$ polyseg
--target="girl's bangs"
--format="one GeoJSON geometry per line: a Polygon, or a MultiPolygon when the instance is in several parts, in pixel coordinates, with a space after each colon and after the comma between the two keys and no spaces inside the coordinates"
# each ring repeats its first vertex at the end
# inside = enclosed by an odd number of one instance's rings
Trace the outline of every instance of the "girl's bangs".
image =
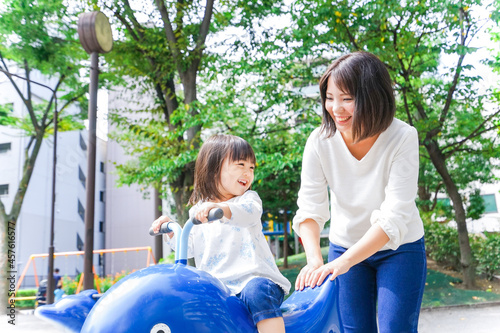
{"type": "Polygon", "coordinates": [[[256,160],[256,158],[254,152],[252,148],[246,141],[242,140],[239,140],[232,142],[231,146],[232,146],[228,157],[232,161],[249,161],[255,164],[256,160]]]}

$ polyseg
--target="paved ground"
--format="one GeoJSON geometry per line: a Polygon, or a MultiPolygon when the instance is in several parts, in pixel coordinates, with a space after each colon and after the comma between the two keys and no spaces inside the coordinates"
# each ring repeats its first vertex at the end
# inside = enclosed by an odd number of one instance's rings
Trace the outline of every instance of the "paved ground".
{"type": "Polygon", "coordinates": [[[421,312],[419,324],[419,332],[424,333],[445,333],[449,332],[454,333],[500,333],[500,303],[495,305],[487,306],[483,304],[472,307],[468,306],[458,307],[453,307],[440,309],[424,310],[421,312]]]}
{"type": "Polygon", "coordinates": [[[40,332],[53,333],[64,333],[65,331],[54,326],[53,325],[38,318],[33,315],[33,311],[26,310],[22,310],[16,314],[15,325],[12,325],[8,323],[9,318],[7,316],[7,319],[3,318],[0,322],[0,332],[5,333],[36,333],[40,332]]]}
{"type": "MultiPolygon", "coordinates": [[[[439,309],[423,310],[420,317],[419,330],[420,333],[446,333],[450,332],[455,333],[500,333],[500,304],[497,305],[468,307],[458,307],[439,309]]],[[[2,318],[0,325],[0,332],[5,333],[35,333],[39,332],[54,333],[63,333],[64,331],[53,326],[37,318],[28,311],[23,311],[16,315],[16,326],[8,324],[6,318],[2,318]]]]}

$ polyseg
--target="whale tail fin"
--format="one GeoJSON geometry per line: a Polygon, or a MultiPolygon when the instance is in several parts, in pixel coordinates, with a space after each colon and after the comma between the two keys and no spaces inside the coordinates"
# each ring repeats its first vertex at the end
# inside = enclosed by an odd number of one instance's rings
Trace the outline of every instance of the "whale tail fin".
{"type": "Polygon", "coordinates": [[[70,332],[79,333],[84,323],[87,316],[98,299],[93,295],[98,295],[97,290],[86,290],[76,295],[70,295],[65,297],[53,304],[40,306],[35,311],[35,316],[63,327],[70,332]]]}
{"type": "Polygon", "coordinates": [[[343,333],[338,305],[338,283],[337,279],[332,281],[327,277],[321,286],[313,288],[308,287],[301,291],[296,291],[290,295],[281,307],[287,333],[324,332],[343,333]]]}

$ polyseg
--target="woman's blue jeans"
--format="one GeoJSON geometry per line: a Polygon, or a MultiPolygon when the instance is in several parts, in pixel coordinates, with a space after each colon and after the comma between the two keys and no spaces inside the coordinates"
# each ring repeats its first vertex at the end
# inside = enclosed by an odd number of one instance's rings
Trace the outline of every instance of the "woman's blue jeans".
{"type": "MultiPolygon", "coordinates": [[[[341,318],[345,333],[353,332],[366,333],[377,333],[377,307],[378,309],[378,333],[389,333],[418,332],[418,321],[427,273],[424,239],[422,238],[415,242],[402,245],[397,249],[380,251],[353,267],[346,273],[337,277],[339,284],[339,303],[341,318]]],[[[330,243],[329,254],[329,261],[336,259],[345,252],[345,248],[330,243]]]]}

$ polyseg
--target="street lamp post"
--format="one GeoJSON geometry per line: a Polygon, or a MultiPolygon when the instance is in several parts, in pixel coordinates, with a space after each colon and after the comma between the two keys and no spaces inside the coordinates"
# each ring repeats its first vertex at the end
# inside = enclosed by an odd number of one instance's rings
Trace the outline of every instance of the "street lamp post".
{"type": "Polygon", "coordinates": [[[83,289],[93,289],[94,285],[93,280],[93,262],[94,228],[95,184],[96,152],[96,124],[97,102],[98,80],[98,63],[99,53],[106,53],[112,50],[112,34],[110,25],[106,16],[102,12],[97,11],[84,14],[79,15],[78,28],[79,39],[85,51],[91,55],[88,121],[89,119],[88,160],[86,187],[85,233],[84,250],[84,273],[83,289]]]}

